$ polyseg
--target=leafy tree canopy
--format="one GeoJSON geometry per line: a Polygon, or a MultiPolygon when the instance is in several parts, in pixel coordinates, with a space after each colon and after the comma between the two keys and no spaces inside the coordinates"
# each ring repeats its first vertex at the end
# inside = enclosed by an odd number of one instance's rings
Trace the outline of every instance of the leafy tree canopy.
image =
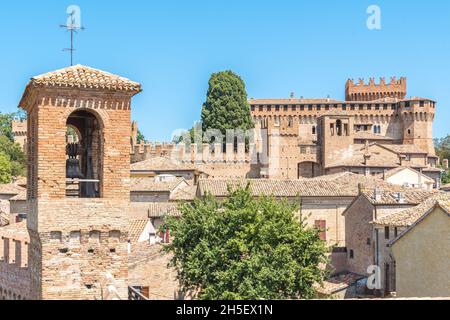
{"type": "Polygon", "coordinates": [[[2,152],[0,152],[0,184],[3,184],[10,183],[12,178],[12,172],[11,163],[8,156],[2,152]]]}
{"type": "Polygon", "coordinates": [[[137,142],[138,144],[145,143],[146,141],[144,134],[139,130],[138,129],[137,136],[137,142]]]}
{"type": "Polygon", "coordinates": [[[314,298],[316,294],[313,284],[323,282],[325,271],[319,266],[326,261],[326,244],[320,240],[319,230],[307,227],[303,220],[295,218],[296,207],[286,201],[279,201],[271,197],[253,198],[248,188],[231,191],[226,201],[220,202],[211,195],[192,204],[181,205],[182,219],[168,218],[166,226],[170,229],[174,238],[172,243],[165,248],[173,254],[171,265],[177,269],[180,282],[187,291],[199,293],[198,298],[209,300],[295,299],[299,298],[306,299],[314,298]]]}
{"type": "MultiPolygon", "coordinates": [[[[436,149],[436,155],[440,157],[441,161],[445,159],[449,159],[450,161],[450,135],[446,137],[441,139],[436,139],[434,140],[436,149]]],[[[446,184],[450,183],[450,171],[448,170],[444,173],[442,177],[442,184],[446,184]]]]}
{"type": "Polygon", "coordinates": [[[15,119],[25,119],[24,113],[19,112],[18,113],[4,114],[0,113],[0,152],[3,156],[2,163],[1,165],[6,167],[0,169],[5,169],[5,171],[10,173],[3,175],[2,183],[9,183],[12,177],[24,176],[26,173],[26,157],[23,151],[19,145],[15,143],[12,131],[12,121],[15,119]]]}
{"type": "Polygon", "coordinates": [[[227,129],[239,129],[248,130],[254,128],[254,124],[251,116],[250,107],[248,103],[248,98],[244,82],[240,77],[231,71],[223,71],[225,72],[214,73],[209,80],[209,87],[206,101],[203,106],[202,114],[203,130],[212,129],[218,129],[225,135],[227,129]]]}

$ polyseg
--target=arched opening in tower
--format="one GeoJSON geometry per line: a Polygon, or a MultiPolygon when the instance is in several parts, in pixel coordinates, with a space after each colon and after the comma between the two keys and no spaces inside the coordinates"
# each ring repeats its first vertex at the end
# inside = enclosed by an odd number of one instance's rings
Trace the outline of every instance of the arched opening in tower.
{"type": "Polygon", "coordinates": [[[88,110],[79,110],[71,114],[68,118],[66,140],[67,144],[66,151],[66,178],[67,182],[66,191],[66,196],[74,198],[101,198],[102,176],[102,156],[103,152],[102,147],[102,128],[101,123],[97,116],[88,110]]]}

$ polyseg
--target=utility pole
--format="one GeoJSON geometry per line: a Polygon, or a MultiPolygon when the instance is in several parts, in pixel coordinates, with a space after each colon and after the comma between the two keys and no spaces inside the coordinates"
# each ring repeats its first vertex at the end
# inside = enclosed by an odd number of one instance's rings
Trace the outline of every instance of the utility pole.
{"type": "Polygon", "coordinates": [[[82,32],[86,29],[76,20],[80,18],[77,14],[76,10],[72,10],[69,14],[68,20],[66,25],[60,25],[60,27],[65,29],[70,32],[70,48],[66,48],[62,50],[65,51],[69,51],[70,53],[70,65],[73,66],[74,56],[74,51],[76,50],[74,47],[74,34],[81,30],[82,32]]]}

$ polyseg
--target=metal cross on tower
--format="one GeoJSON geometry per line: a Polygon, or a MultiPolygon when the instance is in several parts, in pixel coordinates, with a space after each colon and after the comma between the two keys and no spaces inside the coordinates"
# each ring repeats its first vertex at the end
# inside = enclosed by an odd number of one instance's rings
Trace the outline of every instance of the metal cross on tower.
{"type": "Polygon", "coordinates": [[[76,10],[72,10],[69,14],[66,25],[60,25],[61,28],[65,28],[66,30],[70,32],[71,43],[70,48],[66,48],[62,50],[65,51],[69,51],[70,53],[71,60],[70,65],[73,66],[73,60],[74,52],[76,49],[74,47],[74,34],[79,32],[77,31],[81,30],[82,31],[86,29],[81,25],[79,14],[76,10]]]}

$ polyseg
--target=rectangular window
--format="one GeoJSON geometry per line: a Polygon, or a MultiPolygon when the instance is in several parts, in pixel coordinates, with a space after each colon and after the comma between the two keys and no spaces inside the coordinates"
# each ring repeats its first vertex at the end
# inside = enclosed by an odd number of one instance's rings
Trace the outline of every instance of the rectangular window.
{"type": "Polygon", "coordinates": [[[326,221],[327,220],[316,220],[315,222],[315,226],[320,232],[320,238],[322,241],[326,241],[327,239],[326,221]]]}
{"type": "Polygon", "coordinates": [[[352,250],[350,250],[349,255],[350,255],[350,259],[354,259],[354,251],[352,250]]]}
{"type": "Polygon", "coordinates": [[[296,111],[297,107],[298,106],[294,105],[292,107],[292,111],[296,111]]]}
{"type": "Polygon", "coordinates": [[[399,237],[398,236],[398,229],[399,228],[395,227],[394,232],[395,238],[399,237]]]}
{"type": "Polygon", "coordinates": [[[313,111],[313,107],[311,104],[309,107],[308,105],[308,110],[311,111],[313,111]]]}
{"type": "Polygon", "coordinates": [[[317,105],[317,111],[321,111],[321,106],[319,105],[317,105]]]}
{"type": "Polygon", "coordinates": [[[275,108],[276,112],[279,112],[280,110],[280,106],[277,105],[275,108]]]}
{"type": "Polygon", "coordinates": [[[385,239],[388,240],[390,239],[390,229],[389,227],[385,227],[385,239]]]}
{"type": "Polygon", "coordinates": [[[271,106],[267,106],[267,111],[270,112],[271,112],[271,108],[272,110],[271,106]]]}
{"type": "Polygon", "coordinates": [[[305,106],[301,105],[300,107],[300,111],[304,111],[305,110],[305,106]]]}
{"type": "Polygon", "coordinates": [[[255,110],[255,106],[251,106],[251,111],[254,112],[255,110]]]}
{"type": "Polygon", "coordinates": [[[302,154],[306,154],[307,152],[307,148],[303,146],[301,147],[300,148],[300,153],[302,154]]]}

